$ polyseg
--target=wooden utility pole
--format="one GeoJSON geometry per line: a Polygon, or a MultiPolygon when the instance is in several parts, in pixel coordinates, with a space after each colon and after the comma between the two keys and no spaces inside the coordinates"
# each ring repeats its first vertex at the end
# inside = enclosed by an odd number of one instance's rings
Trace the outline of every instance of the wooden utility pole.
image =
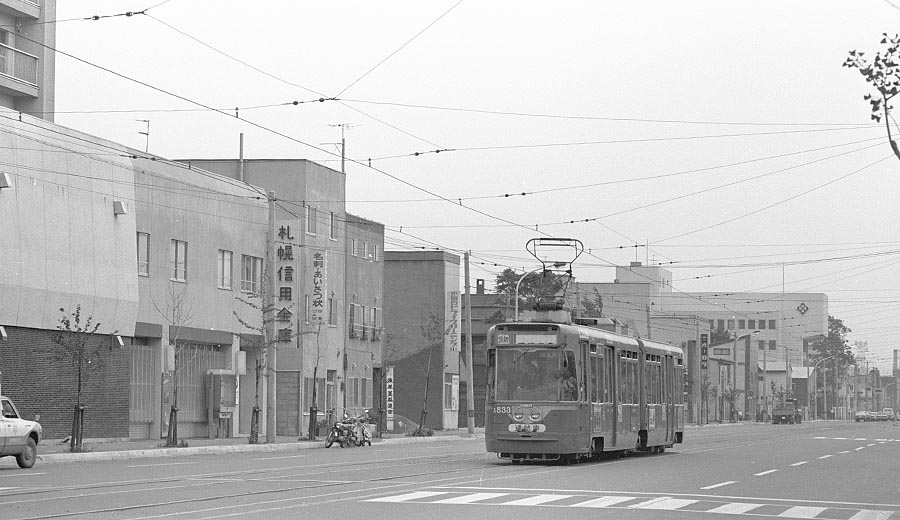
{"type": "Polygon", "coordinates": [[[264,345],[265,352],[264,375],[266,379],[266,443],[274,443],[276,439],[276,368],[274,296],[276,284],[275,275],[275,242],[274,238],[275,224],[275,191],[268,191],[268,223],[266,237],[266,263],[264,271],[265,275],[261,282],[266,285],[260,288],[264,291],[263,311],[264,345]]]}
{"type": "Polygon", "coordinates": [[[473,355],[472,328],[471,318],[472,312],[470,289],[470,277],[469,266],[470,252],[466,251],[464,255],[465,265],[465,283],[466,317],[466,342],[467,390],[466,394],[467,398],[467,430],[469,434],[474,434],[475,430],[475,413],[474,384],[473,355]]]}

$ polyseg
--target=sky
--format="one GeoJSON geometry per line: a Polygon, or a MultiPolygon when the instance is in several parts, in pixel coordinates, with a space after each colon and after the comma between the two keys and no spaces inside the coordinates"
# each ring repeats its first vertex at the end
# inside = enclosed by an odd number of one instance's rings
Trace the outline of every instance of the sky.
{"type": "Polygon", "coordinates": [[[673,272],[674,290],[722,292],[823,292],[829,296],[829,312],[852,330],[847,339],[868,342],[870,360],[889,370],[900,333],[900,203],[900,161],[891,154],[883,124],[872,123],[862,75],[841,66],[852,48],[874,54],[884,33],[900,33],[900,1],[878,0],[632,2],[497,0],[367,1],[83,0],[57,3],[56,122],[167,158],[237,158],[243,132],[245,159],[305,158],[340,170],[340,139],[345,138],[348,212],[385,224],[386,250],[422,248],[472,252],[472,277],[492,281],[502,269],[531,270],[539,265],[525,249],[530,238],[578,238],[585,249],[572,268],[578,281],[612,282],[615,266],[635,261],[662,265],[673,272]]]}

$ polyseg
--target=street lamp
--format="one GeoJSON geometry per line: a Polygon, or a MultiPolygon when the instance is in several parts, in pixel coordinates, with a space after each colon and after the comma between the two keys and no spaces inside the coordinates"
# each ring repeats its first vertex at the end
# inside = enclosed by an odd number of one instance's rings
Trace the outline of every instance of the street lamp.
{"type": "MultiPolygon", "coordinates": [[[[732,352],[733,362],[733,371],[731,395],[732,407],[732,420],[734,420],[735,394],[737,370],[737,345],[739,340],[747,338],[748,339],[753,335],[758,334],[759,330],[743,334],[734,338],[734,344],[732,352]]],[[[745,399],[744,414],[746,416],[749,403],[748,388],[749,381],[746,373],[745,373],[744,388],[745,399]]],[[[747,352],[745,357],[749,357],[749,346],[748,344],[747,352]]],[[[745,372],[749,369],[749,364],[745,364],[745,372]]]]}
{"type": "MultiPolygon", "coordinates": [[[[834,360],[835,356],[830,356],[817,361],[813,366],[813,371],[816,375],[814,382],[814,419],[818,412],[817,403],[817,372],[816,372],[818,364],[833,358],[834,360]]],[[[827,382],[823,377],[823,395],[824,403],[823,407],[825,412],[825,416],[827,420],[827,382]]],[[[827,373],[827,368],[825,368],[825,369],[827,373]]]]}
{"type": "Polygon", "coordinates": [[[515,290],[515,307],[514,320],[512,321],[518,322],[519,292],[520,285],[526,276],[537,272],[543,270],[543,266],[532,271],[526,273],[521,276],[517,282],[515,290]]]}

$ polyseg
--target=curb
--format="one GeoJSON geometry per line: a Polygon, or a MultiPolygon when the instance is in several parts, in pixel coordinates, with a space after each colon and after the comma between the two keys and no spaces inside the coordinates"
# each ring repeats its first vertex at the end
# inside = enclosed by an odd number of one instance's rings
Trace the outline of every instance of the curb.
{"type": "MultiPolygon", "coordinates": [[[[130,450],[72,453],[61,453],[42,455],[38,454],[38,461],[42,463],[61,463],[121,460],[144,458],[165,458],[201,455],[256,452],[263,453],[286,452],[320,448],[325,450],[324,441],[308,442],[310,441],[266,444],[239,444],[204,446],[176,448],[157,448],[130,450]]],[[[484,439],[484,434],[464,434],[460,435],[446,435],[426,437],[402,437],[382,439],[377,439],[373,442],[373,446],[407,444],[424,442],[447,441],[466,441],[484,439]]]]}

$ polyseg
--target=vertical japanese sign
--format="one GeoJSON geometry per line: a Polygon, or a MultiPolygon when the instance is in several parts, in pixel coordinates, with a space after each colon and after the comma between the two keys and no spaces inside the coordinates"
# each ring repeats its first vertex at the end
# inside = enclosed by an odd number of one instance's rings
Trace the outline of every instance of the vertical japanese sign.
{"type": "Polygon", "coordinates": [[[277,340],[284,342],[289,341],[294,337],[292,328],[293,312],[288,310],[293,304],[294,298],[297,293],[296,283],[294,279],[295,269],[295,252],[300,246],[291,229],[291,225],[297,225],[297,221],[283,221],[277,223],[276,277],[277,281],[277,291],[274,296],[277,300],[281,308],[275,320],[279,322],[277,326],[277,340]]]}
{"type": "Polygon", "coordinates": [[[700,334],[701,358],[701,368],[706,371],[708,367],[708,334],[700,334]]]}
{"type": "Polygon", "coordinates": [[[310,305],[310,315],[311,321],[324,321],[326,317],[327,297],[326,254],[321,250],[312,250],[311,255],[312,294],[310,305]]]}
{"type": "Polygon", "coordinates": [[[460,291],[448,291],[448,302],[445,315],[446,322],[445,337],[445,345],[450,352],[460,352],[460,334],[461,324],[460,301],[460,291]]]}
{"type": "Polygon", "coordinates": [[[394,427],[394,367],[392,366],[387,367],[386,380],[386,395],[385,399],[386,411],[386,427],[388,431],[392,431],[394,427]]]}
{"type": "Polygon", "coordinates": [[[460,378],[459,375],[451,375],[451,410],[459,410],[459,382],[460,378]]]}

